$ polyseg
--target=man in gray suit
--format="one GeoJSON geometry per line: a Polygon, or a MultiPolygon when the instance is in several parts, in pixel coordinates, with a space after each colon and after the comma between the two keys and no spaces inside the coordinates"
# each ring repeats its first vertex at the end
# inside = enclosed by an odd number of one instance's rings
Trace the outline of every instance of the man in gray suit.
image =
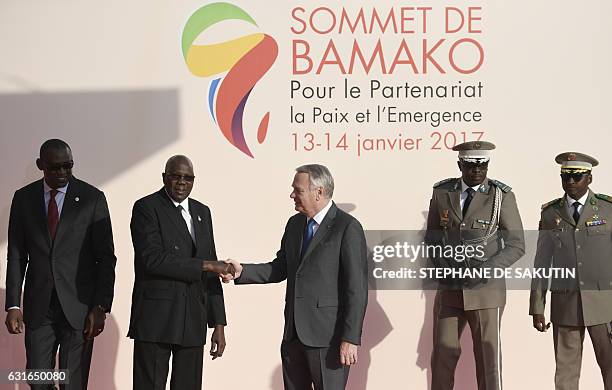
{"type": "MultiPolygon", "coordinates": [[[[458,166],[462,174],[460,178],[445,179],[435,184],[429,209],[425,239],[427,244],[434,246],[468,247],[477,248],[474,252],[477,256],[462,262],[453,258],[433,258],[434,266],[466,269],[470,271],[480,268],[506,268],[518,260],[525,252],[524,236],[515,196],[510,187],[499,181],[486,178],[491,151],[496,147],[490,142],[478,141],[459,144],[452,149],[458,152],[458,166]]],[[[478,390],[502,390],[501,367],[501,343],[500,338],[501,318],[506,300],[506,288],[504,279],[487,279],[476,277],[467,277],[460,280],[445,280],[435,299],[432,362],[432,390],[453,390],[456,365],[461,354],[460,337],[466,325],[470,326],[474,347],[478,390]]]]}
{"type": "Polygon", "coordinates": [[[333,179],[328,169],[322,165],[312,164],[297,168],[290,197],[294,200],[297,213],[288,220],[281,242],[281,247],[273,261],[265,264],[243,264],[230,260],[236,270],[235,284],[251,284],[276,283],[287,279],[284,335],[281,347],[282,366],[285,389],[292,390],[311,389],[314,384],[314,390],[335,390],[344,389],[348,380],[349,366],[357,362],[357,353],[367,301],[367,252],[365,238],[361,224],[353,217],[339,209],[332,200],[334,185],[333,179]]]}
{"type": "MultiPolygon", "coordinates": [[[[576,279],[552,279],[551,284],[551,315],[556,365],[555,390],[578,390],[584,336],[587,329],[593,344],[596,358],[601,370],[605,390],[612,390],[612,227],[612,198],[606,195],[594,193],[588,188],[592,181],[591,171],[598,163],[596,159],[577,152],[560,153],[555,160],[561,165],[561,180],[565,195],[542,206],[539,235],[535,263],[536,268],[558,267],[576,269],[576,279]]],[[[544,333],[549,327],[544,314],[549,279],[533,279],[530,301],[530,310],[534,328],[544,333]]]]}

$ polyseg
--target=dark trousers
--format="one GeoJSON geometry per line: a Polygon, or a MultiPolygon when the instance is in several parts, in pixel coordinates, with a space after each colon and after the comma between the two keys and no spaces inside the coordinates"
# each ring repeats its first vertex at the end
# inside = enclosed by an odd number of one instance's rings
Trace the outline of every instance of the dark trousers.
{"type": "MultiPolygon", "coordinates": [[[[59,369],[68,369],[69,384],[60,385],[61,390],[81,390],[86,389],[93,346],[93,341],[85,343],[83,329],[75,329],[70,326],[64,314],[55,292],[53,292],[48,311],[42,323],[37,328],[31,328],[26,325],[25,333],[26,355],[27,359],[26,368],[31,369],[54,369],[59,349],[59,369]]],[[[38,385],[30,384],[33,390],[55,389],[52,384],[38,385]]]]}
{"type": "Polygon", "coordinates": [[[171,344],[148,342],[134,340],[133,390],[165,390],[169,367],[169,359],[172,354],[172,370],[170,386],[171,390],[200,390],[202,386],[203,353],[204,346],[188,347],[171,344]]]}
{"type": "Polygon", "coordinates": [[[303,344],[296,338],[289,341],[283,341],[281,345],[281,354],[284,386],[286,390],[312,390],[314,385],[314,390],[341,390],[345,389],[349,373],[349,366],[344,366],[340,364],[339,355],[339,343],[335,343],[329,347],[320,348],[308,347],[303,344]]]}

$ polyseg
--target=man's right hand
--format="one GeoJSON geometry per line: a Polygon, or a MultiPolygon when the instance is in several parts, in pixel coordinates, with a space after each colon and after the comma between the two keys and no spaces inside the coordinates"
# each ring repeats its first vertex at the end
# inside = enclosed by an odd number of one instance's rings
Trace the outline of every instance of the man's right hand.
{"type": "Polygon", "coordinates": [[[541,314],[534,314],[533,316],[532,314],[533,323],[533,327],[539,331],[542,332],[546,332],[550,327],[550,323],[546,324],[546,322],[545,315],[541,314]]]}
{"type": "Polygon", "coordinates": [[[222,280],[224,283],[228,283],[232,280],[240,277],[241,273],[242,273],[243,267],[239,262],[233,259],[228,259],[224,261],[229,265],[231,265],[234,270],[233,274],[231,275],[222,275],[222,280]]]}
{"type": "Polygon", "coordinates": [[[223,261],[208,261],[204,260],[202,266],[202,271],[212,272],[216,273],[223,277],[224,276],[234,276],[235,271],[232,265],[227,263],[223,261]]]}
{"type": "Polygon", "coordinates": [[[20,309],[10,309],[7,313],[5,322],[8,332],[12,334],[21,334],[24,330],[23,316],[20,309]]]}

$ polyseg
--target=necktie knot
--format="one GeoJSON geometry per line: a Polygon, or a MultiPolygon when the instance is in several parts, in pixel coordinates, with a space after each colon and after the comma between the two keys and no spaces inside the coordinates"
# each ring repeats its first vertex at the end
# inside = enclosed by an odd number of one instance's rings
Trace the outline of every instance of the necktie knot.
{"type": "Polygon", "coordinates": [[[470,204],[474,197],[476,191],[471,187],[468,187],[465,192],[467,193],[467,196],[464,202],[463,207],[462,213],[465,218],[465,216],[467,211],[470,204]]]}
{"type": "Polygon", "coordinates": [[[573,218],[576,224],[577,224],[580,217],[579,208],[581,206],[580,202],[577,201],[572,204],[572,205],[574,209],[573,214],[573,218]]]}
{"type": "Polygon", "coordinates": [[[316,222],[313,217],[308,221],[304,234],[302,244],[301,254],[303,256],[307,249],[314,235],[314,228],[316,224],[316,222]]]}
{"type": "Polygon", "coordinates": [[[57,203],[55,198],[58,192],[58,189],[51,189],[49,201],[47,211],[47,221],[49,233],[52,241],[54,240],[56,235],[58,223],[59,223],[59,212],[57,203]]]}

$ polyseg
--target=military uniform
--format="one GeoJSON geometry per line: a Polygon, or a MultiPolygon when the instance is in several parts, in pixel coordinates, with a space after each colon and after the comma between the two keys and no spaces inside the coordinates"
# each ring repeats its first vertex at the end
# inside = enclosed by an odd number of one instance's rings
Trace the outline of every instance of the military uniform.
{"type": "MultiPolygon", "coordinates": [[[[462,198],[463,187],[467,186],[460,177],[436,182],[430,204],[425,242],[429,245],[458,245],[470,243],[482,246],[485,256],[468,264],[454,264],[459,267],[477,267],[504,268],[510,266],[524,255],[525,250],[523,229],[514,194],[509,186],[495,180],[487,179],[478,186],[465,212],[465,202],[462,198]]],[[[500,328],[501,318],[506,299],[505,281],[501,279],[489,279],[474,283],[467,280],[438,290],[434,307],[434,322],[432,364],[432,390],[453,390],[455,368],[461,353],[460,336],[467,322],[470,326],[474,347],[478,390],[498,390],[502,388],[501,373],[501,353],[500,328]]],[[[459,144],[459,148],[473,148],[481,143],[459,144]]],[[[454,265],[433,261],[435,266],[454,265]]]]}
{"type": "MultiPolygon", "coordinates": [[[[596,194],[589,190],[576,222],[569,203],[576,201],[565,195],[542,206],[538,243],[534,267],[539,268],[558,267],[576,269],[576,279],[553,279],[550,284],[551,296],[551,320],[553,324],[553,336],[556,363],[555,384],[557,390],[578,390],[584,336],[587,329],[594,346],[596,358],[601,370],[606,390],[612,390],[612,198],[606,195],[596,194]]],[[[544,314],[547,292],[549,284],[547,279],[534,279],[530,299],[530,315],[544,314]]],[[[582,155],[578,153],[561,154],[580,160],[582,155]]]]}

